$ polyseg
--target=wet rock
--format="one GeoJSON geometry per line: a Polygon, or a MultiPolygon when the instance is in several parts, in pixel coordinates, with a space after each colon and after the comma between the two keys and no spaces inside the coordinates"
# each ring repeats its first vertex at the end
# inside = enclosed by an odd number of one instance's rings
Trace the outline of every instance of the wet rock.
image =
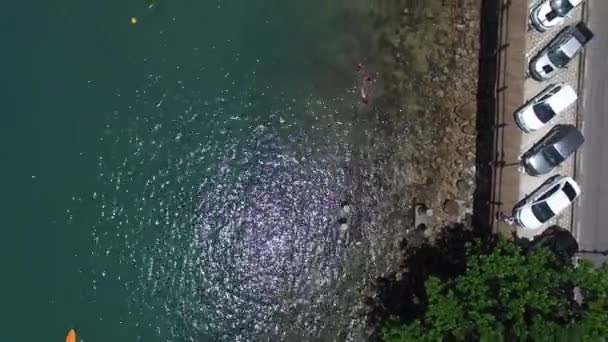
{"type": "Polygon", "coordinates": [[[339,226],[339,230],[341,233],[345,233],[350,228],[348,224],[344,223],[339,226]]]}
{"type": "Polygon", "coordinates": [[[401,70],[398,70],[394,71],[393,75],[398,82],[405,80],[407,78],[405,73],[401,70]]]}
{"type": "Polygon", "coordinates": [[[342,213],[345,217],[346,216],[350,215],[351,209],[349,205],[344,205],[342,208],[342,213]]]}

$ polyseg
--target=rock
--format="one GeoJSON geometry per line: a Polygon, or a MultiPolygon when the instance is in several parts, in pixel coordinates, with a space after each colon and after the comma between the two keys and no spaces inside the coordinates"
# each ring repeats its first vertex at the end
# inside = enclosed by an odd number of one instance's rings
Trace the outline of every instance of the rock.
{"type": "Polygon", "coordinates": [[[346,204],[342,206],[342,211],[344,215],[349,215],[351,211],[351,209],[349,205],[346,204]]]}
{"type": "Polygon", "coordinates": [[[443,90],[439,90],[436,92],[436,96],[439,98],[443,98],[445,96],[445,92],[443,90]]]}
{"type": "Polygon", "coordinates": [[[472,118],[476,116],[475,115],[477,111],[477,107],[475,102],[471,102],[463,104],[457,107],[456,106],[455,112],[458,116],[464,119],[472,118]]]}
{"type": "Polygon", "coordinates": [[[396,80],[401,81],[406,79],[407,78],[405,73],[404,72],[404,71],[399,69],[393,72],[393,76],[394,76],[396,80]]]}
{"type": "Polygon", "coordinates": [[[344,223],[339,226],[339,229],[341,233],[345,233],[349,229],[349,225],[345,223],[344,223]]]}
{"type": "Polygon", "coordinates": [[[456,184],[457,187],[460,192],[468,193],[473,189],[473,185],[471,181],[468,179],[460,179],[462,180],[458,180],[456,184]]]}
{"type": "Polygon", "coordinates": [[[426,173],[423,168],[420,167],[413,164],[407,164],[404,168],[403,174],[406,175],[406,182],[409,184],[424,184],[426,181],[426,173]]]}
{"type": "Polygon", "coordinates": [[[426,227],[426,228],[423,233],[424,237],[427,238],[431,237],[433,233],[433,231],[431,227],[426,227]]]}
{"type": "Polygon", "coordinates": [[[475,123],[472,121],[464,121],[462,125],[461,126],[461,130],[463,134],[468,135],[470,136],[475,134],[476,130],[475,123]]]}
{"type": "Polygon", "coordinates": [[[443,209],[446,214],[450,216],[456,217],[460,215],[461,208],[459,203],[453,200],[449,199],[444,202],[443,209]]]}

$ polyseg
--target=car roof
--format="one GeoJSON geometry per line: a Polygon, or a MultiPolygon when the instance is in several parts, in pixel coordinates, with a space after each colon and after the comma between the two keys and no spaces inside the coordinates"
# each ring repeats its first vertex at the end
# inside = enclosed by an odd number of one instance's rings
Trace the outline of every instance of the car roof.
{"type": "Polygon", "coordinates": [[[571,204],[570,200],[563,191],[560,190],[545,200],[545,201],[552,211],[557,215],[571,204]]]}
{"type": "Polygon", "coordinates": [[[577,100],[577,94],[571,86],[567,85],[561,85],[560,83],[561,88],[552,96],[546,101],[554,110],[554,111],[558,113],[562,111],[570,105],[577,100]]]}
{"type": "Polygon", "coordinates": [[[573,36],[572,36],[563,43],[559,45],[559,47],[567,56],[571,58],[575,56],[578,51],[582,48],[583,44],[577,39],[573,36]]]}
{"type": "Polygon", "coordinates": [[[584,137],[579,130],[575,127],[571,125],[556,125],[555,129],[559,130],[561,136],[559,140],[552,145],[564,156],[568,156],[584,143],[584,137]]]}

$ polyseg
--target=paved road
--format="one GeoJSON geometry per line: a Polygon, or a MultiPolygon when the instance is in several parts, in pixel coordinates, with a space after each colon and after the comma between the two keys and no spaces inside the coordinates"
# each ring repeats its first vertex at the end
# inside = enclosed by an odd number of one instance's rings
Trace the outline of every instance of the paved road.
{"type": "MultiPolygon", "coordinates": [[[[576,210],[577,222],[575,233],[583,250],[608,250],[608,0],[588,0],[589,25],[595,36],[587,48],[587,54],[583,100],[583,131],[586,141],[581,153],[579,177],[583,191],[582,197],[576,210]]],[[[595,256],[596,261],[600,256],[595,256]]]]}

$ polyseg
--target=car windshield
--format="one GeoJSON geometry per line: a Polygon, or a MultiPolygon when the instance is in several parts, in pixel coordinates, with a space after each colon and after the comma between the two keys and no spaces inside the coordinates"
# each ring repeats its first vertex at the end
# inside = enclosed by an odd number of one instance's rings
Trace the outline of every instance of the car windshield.
{"type": "Polygon", "coordinates": [[[564,190],[563,191],[569,199],[571,201],[572,201],[576,198],[577,194],[576,192],[570,183],[565,183],[565,184],[562,190],[564,190]]]}
{"type": "Polygon", "coordinates": [[[546,199],[552,195],[559,190],[559,184],[553,187],[537,199],[535,200],[538,201],[542,201],[546,199]]]}
{"type": "Polygon", "coordinates": [[[544,103],[538,103],[533,106],[533,109],[535,113],[538,118],[542,123],[546,123],[553,118],[556,114],[553,110],[548,104],[544,103]]]}
{"type": "Polygon", "coordinates": [[[548,57],[552,64],[553,64],[557,67],[560,68],[564,66],[568,63],[570,59],[560,48],[555,48],[557,49],[551,49],[548,53],[548,57]]]}
{"type": "Polygon", "coordinates": [[[535,204],[531,207],[532,211],[537,219],[542,223],[546,222],[550,219],[555,216],[555,214],[551,209],[546,202],[541,202],[543,203],[539,203],[535,204]]]}
{"type": "Polygon", "coordinates": [[[552,144],[543,149],[542,153],[545,158],[551,165],[556,166],[565,160],[564,159],[563,157],[552,144]]]}
{"type": "Polygon", "coordinates": [[[551,8],[561,17],[565,17],[573,8],[574,7],[570,2],[569,0],[552,0],[551,4],[551,8]]]}

